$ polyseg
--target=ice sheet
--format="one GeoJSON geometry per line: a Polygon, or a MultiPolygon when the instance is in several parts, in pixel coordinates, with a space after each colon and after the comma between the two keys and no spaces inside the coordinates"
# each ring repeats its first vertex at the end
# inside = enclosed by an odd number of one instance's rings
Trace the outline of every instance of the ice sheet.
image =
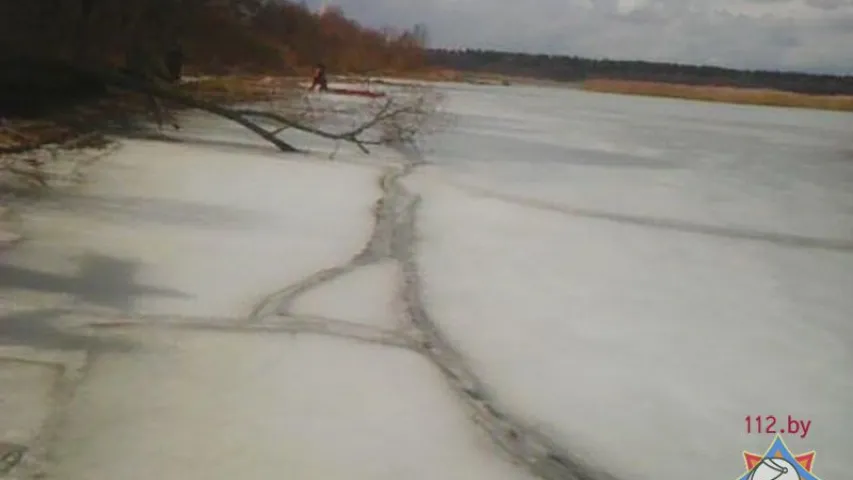
{"type": "Polygon", "coordinates": [[[472,428],[435,368],[414,353],[310,336],[183,333],[171,332],[163,335],[133,335],[139,344],[135,354],[100,356],[70,408],[70,421],[59,439],[53,478],[84,480],[119,478],[130,480],[156,478],[166,480],[308,478],[365,480],[430,479],[526,479],[524,474],[498,457],[486,436],[472,428]]]}
{"type": "Polygon", "coordinates": [[[430,159],[437,164],[407,183],[424,195],[419,218],[420,252],[427,302],[436,320],[508,407],[554,435],[576,453],[586,454],[626,478],[734,478],[743,472],[742,449],[763,454],[773,437],[746,433],[746,415],[776,415],[782,424],[790,416],[813,421],[808,438],[785,437],[795,454],[817,449],[816,474],[822,478],[844,477],[853,423],[853,327],[851,323],[853,271],[851,167],[842,144],[851,116],[605,96],[537,89],[505,93],[485,89],[455,93],[457,128],[433,143],[430,159]]]}
{"type": "Polygon", "coordinates": [[[99,165],[87,184],[76,191],[41,203],[28,218],[29,235],[33,240],[9,258],[2,281],[8,288],[71,295],[76,303],[143,313],[230,316],[246,315],[264,295],[332,263],[344,261],[359,250],[368,237],[372,224],[371,206],[379,194],[376,184],[379,169],[294,156],[196,145],[127,141],[122,150],[99,165]],[[74,282],[74,287],[62,288],[57,282],[74,282]],[[13,276],[32,280],[15,282],[13,276]]]}
{"type": "MultiPolygon", "coordinates": [[[[762,454],[772,438],[744,432],[746,415],[790,415],[813,422],[807,439],[786,438],[794,453],[817,449],[816,474],[821,478],[842,478],[853,429],[853,323],[853,246],[853,175],[848,138],[853,117],[817,112],[749,108],[590,94],[558,89],[456,86],[449,90],[457,127],[426,144],[430,165],[405,182],[421,195],[414,238],[427,311],[490,389],[495,405],[551,434],[566,449],[627,479],[735,478],[743,472],[742,449],[762,454]]],[[[52,479],[151,478],[432,478],[485,479],[523,478],[473,426],[435,368],[422,357],[403,350],[300,335],[127,328],[120,343],[90,341],[47,306],[79,307],[77,322],[92,306],[163,315],[178,322],[216,316],[234,330],[257,301],[317,271],[347,262],[368,240],[381,167],[400,159],[381,149],[368,158],[345,146],[331,162],[333,144],[289,131],[287,138],[310,152],[284,156],[245,131],[217,120],[195,118],[177,135],[182,142],[127,141],[123,151],[95,166],[86,186],[47,199],[25,212],[26,242],[0,262],[0,296],[16,310],[0,319],[0,340],[71,349],[118,345],[97,351],[56,443],[52,479]]],[[[300,312],[383,326],[389,303],[401,286],[392,265],[382,264],[326,284],[297,301],[300,312]]]]}
{"type": "Polygon", "coordinates": [[[385,328],[392,328],[399,326],[397,297],[400,274],[397,264],[393,262],[382,262],[360,267],[312,290],[297,298],[292,307],[292,313],[315,315],[328,318],[340,319],[385,328]]]}

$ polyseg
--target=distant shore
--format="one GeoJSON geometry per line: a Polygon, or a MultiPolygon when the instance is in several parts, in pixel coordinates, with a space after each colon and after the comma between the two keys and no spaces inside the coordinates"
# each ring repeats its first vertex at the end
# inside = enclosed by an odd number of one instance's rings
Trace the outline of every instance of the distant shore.
{"type": "MultiPolygon", "coordinates": [[[[531,85],[565,88],[576,88],[591,92],[658,97],[735,104],[801,108],[853,112],[853,95],[822,95],[799,93],[763,88],[754,88],[681,84],[671,83],[608,79],[595,79],[578,82],[564,82],[537,78],[491,74],[480,74],[440,69],[419,72],[389,73],[385,75],[367,76],[341,74],[336,80],[347,82],[366,82],[376,84],[395,84],[395,78],[406,82],[455,82],[475,85],[498,86],[531,85]]],[[[292,88],[294,83],[299,77],[277,78],[277,82],[292,88]]]]}
{"type": "Polygon", "coordinates": [[[610,79],[592,79],[584,81],[572,82],[487,73],[464,72],[447,69],[435,69],[422,72],[387,76],[391,78],[400,78],[424,81],[455,82],[477,85],[502,86],[523,85],[533,85],[566,88],[575,88],[593,92],[658,97],[735,104],[800,108],[853,112],[853,95],[823,95],[792,92],[768,88],[756,88],[701,85],[610,79]]]}
{"type": "Polygon", "coordinates": [[[596,79],[583,82],[582,86],[584,90],[594,92],[649,96],[738,104],[817,109],[839,111],[853,111],[853,95],[813,95],[776,90],[715,86],[706,86],[619,80],[596,79]]]}

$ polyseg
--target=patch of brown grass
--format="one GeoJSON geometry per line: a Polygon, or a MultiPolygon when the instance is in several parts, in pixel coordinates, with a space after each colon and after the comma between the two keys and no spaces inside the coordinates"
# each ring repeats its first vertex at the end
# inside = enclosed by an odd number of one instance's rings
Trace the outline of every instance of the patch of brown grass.
{"type": "Polygon", "coordinates": [[[186,91],[207,99],[224,103],[245,102],[256,102],[287,99],[297,92],[299,79],[290,77],[258,76],[235,75],[210,77],[186,84],[183,87],[186,91]]]}
{"type": "Polygon", "coordinates": [[[594,79],[583,82],[582,86],[584,90],[596,92],[663,97],[727,103],[817,109],[840,111],[853,111],[853,95],[811,95],[768,89],[758,89],[717,86],[700,86],[652,82],[600,79],[594,79]]]}
{"type": "Polygon", "coordinates": [[[34,120],[14,120],[4,120],[0,126],[0,152],[13,152],[18,149],[25,150],[31,146],[52,143],[61,143],[67,141],[75,135],[74,129],[66,125],[58,124],[54,121],[46,119],[34,120]]]}

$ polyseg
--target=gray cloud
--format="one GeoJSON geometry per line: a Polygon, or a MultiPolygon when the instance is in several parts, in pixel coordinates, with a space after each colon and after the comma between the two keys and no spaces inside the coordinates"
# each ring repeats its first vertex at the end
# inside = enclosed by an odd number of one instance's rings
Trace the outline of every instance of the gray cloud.
{"type": "MultiPolygon", "coordinates": [[[[347,14],[367,25],[409,27],[420,21],[428,26],[433,46],[483,48],[542,53],[689,63],[710,63],[738,68],[780,69],[853,74],[853,0],[479,0],[326,0],[328,4],[340,6],[347,14]]],[[[319,7],[323,0],[307,0],[308,6],[319,7]]]]}
{"type": "Polygon", "coordinates": [[[808,6],[819,9],[828,10],[836,10],[840,8],[853,7],[853,0],[805,0],[805,2],[808,6]]]}

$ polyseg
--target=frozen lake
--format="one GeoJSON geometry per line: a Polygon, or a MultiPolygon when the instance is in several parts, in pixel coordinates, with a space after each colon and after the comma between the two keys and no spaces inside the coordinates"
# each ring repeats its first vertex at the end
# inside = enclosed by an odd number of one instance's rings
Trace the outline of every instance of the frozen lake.
{"type": "Polygon", "coordinates": [[[853,139],[853,114],[756,107],[581,92],[567,89],[479,87],[460,87],[450,92],[452,110],[459,115],[455,130],[435,141],[429,160],[453,172],[462,182],[498,184],[503,193],[523,192],[526,197],[592,211],[697,222],[703,225],[850,241],[853,236],[849,213],[853,200],[853,139]]]}
{"type": "Polygon", "coordinates": [[[774,435],[747,432],[746,416],[776,416],[776,429],[788,428],[788,416],[808,423],[808,433],[784,435],[793,454],[817,451],[813,474],[826,480],[846,478],[853,426],[853,115],[617,96],[547,88],[446,86],[453,128],[425,141],[425,165],[406,170],[398,153],[379,150],[369,159],[346,147],[330,162],[332,144],[288,133],[309,155],[282,155],[236,126],[207,118],[191,117],[178,142],[132,140],[93,168],[87,183],[24,210],[27,242],[0,260],[0,371],[16,391],[0,389],[0,404],[41,405],[50,391],[39,362],[2,363],[6,357],[46,351],[85,356],[80,382],[50,436],[29,433],[45,414],[16,415],[14,435],[2,441],[39,445],[50,451],[44,478],[68,480],[277,478],[370,480],[427,479],[587,480],[734,479],[744,476],[743,450],[763,455],[774,435]],[[613,476],[567,476],[563,454],[613,476]]]}
{"type": "Polygon", "coordinates": [[[424,182],[423,261],[429,296],[436,318],[503,400],[564,442],[586,452],[625,478],[735,478],[743,450],[763,454],[773,437],[746,433],[746,415],[804,418],[814,423],[806,439],[785,436],[794,453],[817,450],[816,474],[824,478],[844,478],[847,446],[853,441],[853,180],[853,115],[584,93],[571,90],[462,87],[450,94],[452,109],[459,114],[455,129],[433,142],[430,158],[435,164],[424,182]]]}

